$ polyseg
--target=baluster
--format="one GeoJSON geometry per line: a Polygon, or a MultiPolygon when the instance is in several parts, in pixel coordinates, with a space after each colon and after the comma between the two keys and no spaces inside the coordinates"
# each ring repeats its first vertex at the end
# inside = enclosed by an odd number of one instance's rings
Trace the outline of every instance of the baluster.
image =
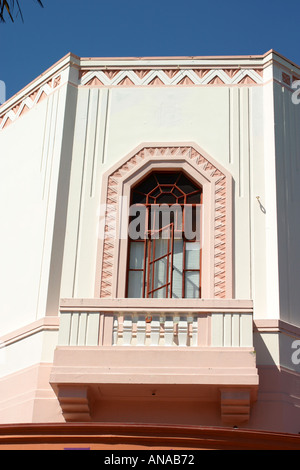
{"type": "Polygon", "coordinates": [[[192,321],[192,342],[191,346],[196,347],[198,344],[198,318],[196,317],[194,317],[192,321]]]}
{"type": "Polygon", "coordinates": [[[178,325],[178,338],[179,346],[182,347],[187,346],[188,329],[188,325],[186,317],[180,317],[180,319],[178,325]]]}
{"type": "Polygon", "coordinates": [[[143,346],[145,345],[146,335],[146,322],[144,318],[145,317],[139,317],[137,323],[137,346],[143,346]]]}
{"type": "Polygon", "coordinates": [[[119,330],[119,321],[118,316],[116,316],[114,317],[113,328],[113,345],[117,345],[118,344],[119,330]]]}
{"type": "Polygon", "coordinates": [[[124,318],[123,327],[123,345],[125,346],[129,346],[131,345],[132,335],[132,318],[131,316],[127,316],[124,318]]]}
{"type": "Polygon", "coordinates": [[[173,317],[171,317],[167,316],[165,321],[164,328],[164,334],[165,342],[165,346],[170,347],[168,346],[173,346],[174,332],[174,324],[173,317]]]}
{"type": "Polygon", "coordinates": [[[151,323],[151,331],[150,338],[151,346],[157,346],[159,345],[160,335],[160,320],[159,316],[153,316],[151,323]]]}

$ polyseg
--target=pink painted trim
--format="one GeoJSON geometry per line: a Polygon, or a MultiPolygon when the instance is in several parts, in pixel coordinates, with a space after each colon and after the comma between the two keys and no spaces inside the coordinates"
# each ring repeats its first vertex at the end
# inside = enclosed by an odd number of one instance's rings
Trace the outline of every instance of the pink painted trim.
{"type": "Polygon", "coordinates": [[[14,331],[1,337],[0,342],[7,345],[20,340],[37,333],[46,329],[58,330],[59,326],[59,316],[48,316],[14,331]]]}
{"type": "Polygon", "coordinates": [[[300,338],[300,327],[293,325],[281,320],[271,319],[266,319],[262,320],[254,320],[254,331],[256,331],[260,333],[263,332],[277,332],[285,334],[290,334],[300,338]]]}
{"type": "MultiPolygon", "coordinates": [[[[135,65],[123,63],[118,65],[119,70],[139,68],[135,72],[142,72],[143,68],[150,71],[157,68],[159,66],[161,70],[167,69],[170,73],[177,64],[170,64],[171,60],[194,61],[219,61],[219,64],[213,63],[207,64],[180,64],[178,71],[184,67],[193,70],[196,74],[204,69],[211,70],[219,68],[225,71],[233,69],[237,70],[237,60],[245,62],[238,65],[243,70],[251,69],[256,72],[262,77],[263,69],[273,63],[278,62],[280,66],[284,68],[288,67],[290,73],[300,74],[300,67],[273,50],[271,50],[262,55],[220,56],[146,57],[82,58],[70,53],[65,56],[1,106],[0,107],[0,131],[5,129],[21,115],[15,115],[14,109],[24,103],[24,100],[38,91],[46,84],[54,78],[53,89],[58,86],[55,75],[60,74],[67,68],[78,69],[78,79],[73,83],[68,80],[69,85],[80,86],[80,80],[90,68],[87,63],[99,62],[99,66],[92,64],[92,69],[96,71],[103,68],[103,63],[105,63],[105,69],[109,73],[112,65],[107,66],[107,62],[111,61],[116,62],[126,62],[133,61],[135,65]],[[137,65],[143,60],[153,62],[150,64],[137,65]],[[296,67],[299,71],[290,70],[291,67],[296,67]],[[165,66],[164,61],[169,61],[165,66]],[[270,55],[270,61],[266,61],[270,55]],[[244,63],[248,60],[251,63],[244,63]],[[231,61],[235,61],[234,65],[231,61]]],[[[209,86],[251,86],[264,85],[259,80],[253,83],[253,78],[245,78],[245,83],[228,83],[224,85],[221,83],[214,84],[214,80],[222,81],[215,77],[213,81],[209,86]]],[[[191,86],[190,79],[186,77],[175,86],[191,86]]],[[[118,86],[133,86],[126,77],[118,86]]],[[[92,83],[90,86],[104,86],[99,83],[95,84],[93,76],[91,77],[92,83]]],[[[155,85],[157,86],[158,79],[155,79],[155,85]]],[[[163,86],[170,86],[167,83],[163,86]]],[[[200,85],[197,83],[192,86],[200,85]]]]}
{"type": "MultiPolygon", "coordinates": [[[[200,56],[144,56],[138,57],[134,56],[130,57],[131,56],[107,57],[81,57],[80,60],[83,61],[101,61],[105,62],[110,61],[124,61],[131,60],[135,61],[150,60],[157,60],[161,61],[166,60],[170,61],[171,60],[214,60],[231,59],[235,60],[240,59],[262,59],[266,57],[271,53],[276,51],[271,50],[266,53],[262,55],[234,55],[200,56]]],[[[275,53],[279,56],[280,54],[275,53]]]]}
{"type": "Polygon", "coordinates": [[[27,93],[28,93],[29,89],[31,94],[33,88],[35,84],[44,78],[44,77],[53,72],[55,73],[55,69],[56,69],[62,64],[67,61],[71,62],[73,57],[78,59],[80,58],[70,53],[66,55],[54,64],[44,72],[37,77],[27,85],[14,95],[1,106],[0,107],[0,115],[1,113],[1,108],[5,106],[9,105],[10,102],[15,102],[16,97],[19,95],[27,93]]]}
{"type": "Polygon", "coordinates": [[[225,299],[220,299],[216,298],[212,299],[141,299],[121,298],[115,299],[103,298],[99,298],[60,299],[60,311],[64,312],[71,311],[90,311],[113,312],[121,310],[130,312],[148,309],[160,311],[165,310],[171,310],[176,313],[181,312],[197,312],[201,313],[214,312],[241,312],[239,313],[253,312],[253,300],[225,299]]]}
{"type": "Polygon", "coordinates": [[[1,379],[1,402],[0,423],[4,424],[13,423],[54,422],[63,422],[60,407],[56,396],[49,382],[51,371],[54,364],[44,363],[38,363],[25,369],[20,370],[1,379]]]}
{"type": "Polygon", "coordinates": [[[263,84],[263,65],[241,67],[236,65],[229,66],[199,65],[184,65],[176,67],[169,65],[164,66],[160,64],[154,68],[154,64],[151,66],[142,66],[138,68],[131,64],[130,69],[121,64],[116,68],[112,66],[98,67],[94,67],[81,72],[80,81],[80,86],[104,87],[127,86],[136,86],[140,87],[157,86],[226,86],[259,86],[263,84]]]}
{"type": "Polygon", "coordinates": [[[173,384],[200,385],[206,385],[219,389],[221,385],[227,386],[250,387],[256,392],[258,384],[258,375],[252,348],[219,348],[205,347],[185,348],[184,355],[181,348],[145,347],[140,348],[138,352],[136,347],[126,347],[126,354],[123,347],[86,347],[82,348],[69,346],[65,347],[59,346],[55,351],[53,367],[50,378],[50,385],[64,384],[72,386],[77,385],[94,384],[98,387],[102,384],[119,384],[127,385],[156,384],[169,385],[173,384]]]}
{"type": "MultiPolygon", "coordinates": [[[[1,115],[1,107],[0,110],[0,131],[4,129],[21,117],[35,106],[41,102],[61,85],[61,74],[53,76],[45,82],[38,88],[33,89],[27,94],[18,100],[15,101],[9,109],[5,109],[1,115]]],[[[10,100],[2,105],[6,107],[10,100]]]]}
{"type": "MultiPolygon", "coordinates": [[[[206,274],[203,280],[203,297],[210,298],[232,298],[232,178],[230,174],[195,144],[142,144],[130,154],[112,167],[103,177],[102,194],[101,204],[107,204],[118,213],[118,203],[120,195],[130,197],[130,187],[152,169],[176,168],[185,170],[203,186],[205,215],[205,248],[203,248],[203,263],[206,274]]],[[[127,258],[127,240],[122,240],[118,244],[114,238],[109,238],[109,230],[114,229],[118,233],[117,215],[112,220],[106,215],[104,234],[99,235],[97,265],[100,269],[97,274],[95,292],[95,297],[110,298],[120,298],[125,297],[125,269],[119,269],[121,261],[124,266],[127,258]]]]}
{"type": "Polygon", "coordinates": [[[114,60],[118,61],[125,60],[133,60],[137,61],[146,60],[187,60],[210,59],[214,60],[229,59],[251,59],[253,60],[258,59],[262,59],[266,58],[269,54],[277,55],[283,59],[293,64],[295,64],[288,59],[273,49],[271,49],[264,54],[258,55],[228,55],[206,56],[152,56],[130,57],[125,56],[123,57],[81,57],[80,60],[83,61],[107,61],[114,60]]]}

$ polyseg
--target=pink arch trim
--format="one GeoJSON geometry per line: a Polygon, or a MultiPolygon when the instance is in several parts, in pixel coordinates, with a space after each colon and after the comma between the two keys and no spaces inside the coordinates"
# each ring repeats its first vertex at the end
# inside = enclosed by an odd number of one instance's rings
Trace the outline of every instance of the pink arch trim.
{"type": "Polygon", "coordinates": [[[147,145],[142,146],[110,170],[106,175],[106,184],[104,184],[104,201],[110,209],[105,214],[104,234],[102,243],[99,248],[98,267],[100,271],[96,292],[102,298],[112,298],[116,296],[113,286],[118,272],[116,265],[118,261],[118,241],[108,235],[113,230],[117,231],[118,218],[117,214],[118,210],[119,197],[123,194],[125,181],[129,181],[133,174],[137,175],[146,164],[158,162],[164,163],[166,168],[171,163],[178,162],[178,169],[185,162],[191,165],[211,187],[212,199],[210,214],[212,220],[210,238],[212,257],[213,285],[210,291],[214,298],[232,298],[232,221],[231,208],[232,204],[231,175],[201,149],[194,144],[186,145],[147,145]]]}

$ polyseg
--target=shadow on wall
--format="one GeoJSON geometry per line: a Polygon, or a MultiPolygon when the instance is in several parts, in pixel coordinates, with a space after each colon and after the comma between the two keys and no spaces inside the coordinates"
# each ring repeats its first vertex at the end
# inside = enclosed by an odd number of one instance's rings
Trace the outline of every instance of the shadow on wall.
{"type": "Polygon", "coordinates": [[[262,333],[255,330],[254,335],[254,346],[256,353],[256,357],[259,380],[258,399],[254,405],[251,414],[251,421],[258,427],[263,430],[296,434],[300,433],[300,381],[299,376],[294,373],[299,371],[300,367],[294,364],[292,360],[294,351],[292,348],[292,338],[277,332],[262,333]],[[275,351],[273,356],[270,351],[275,351]]]}
{"type": "Polygon", "coordinates": [[[272,356],[271,351],[273,350],[278,351],[278,334],[274,332],[275,333],[270,333],[264,334],[254,330],[253,342],[256,355],[256,360],[257,366],[277,366],[275,358],[272,356]]]}

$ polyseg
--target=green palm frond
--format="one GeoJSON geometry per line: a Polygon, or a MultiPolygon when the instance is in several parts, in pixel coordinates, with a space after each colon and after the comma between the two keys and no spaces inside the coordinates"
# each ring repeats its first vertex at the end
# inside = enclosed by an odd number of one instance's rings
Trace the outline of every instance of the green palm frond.
{"type": "MultiPolygon", "coordinates": [[[[20,15],[22,21],[23,21],[23,17],[21,7],[19,3],[19,0],[0,0],[0,23],[5,23],[6,19],[6,15],[8,15],[11,21],[14,22],[14,16],[16,17],[20,15]]],[[[41,0],[34,0],[43,8],[44,6],[41,0]]]]}
{"type": "Polygon", "coordinates": [[[10,10],[10,6],[7,1],[8,0],[0,0],[0,19],[3,23],[5,21],[4,18],[4,14],[5,10],[6,10],[8,14],[12,21],[13,21],[13,18],[10,10]]]}

